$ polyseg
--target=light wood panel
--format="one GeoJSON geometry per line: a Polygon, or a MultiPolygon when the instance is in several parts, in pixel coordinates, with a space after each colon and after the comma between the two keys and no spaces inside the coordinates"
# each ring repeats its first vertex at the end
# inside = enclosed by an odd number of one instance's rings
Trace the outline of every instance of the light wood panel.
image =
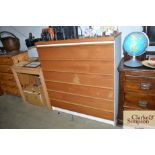
{"type": "Polygon", "coordinates": [[[114,106],[113,101],[109,100],[107,100],[100,98],[87,97],[73,94],[64,93],[64,92],[48,91],[50,99],[54,99],[59,100],[66,101],[70,103],[72,103],[83,106],[94,108],[100,110],[105,110],[111,112],[113,112],[114,108],[114,106]]]}
{"type": "Polygon", "coordinates": [[[14,75],[14,77],[16,81],[18,88],[20,92],[20,96],[21,95],[24,102],[26,102],[26,99],[23,91],[24,87],[28,86],[29,84],[29,86],[35,84],[40,83],[43,90],[43,95],[45,98],[46,103],[49,109],[51,109],[52,108],[50,102],[49,98],[48,97],[46,86],[44,80],[43,74],[41,69],[40,67],[32,68],[21,67],[14,65],[12,67],[12,71],[14,75]]]}
{"type": "Polygon", "coordinates": [[[12,94],[19,96],[20,96],[19,90],[18,90],[17,86],[11,87],[7,85],[1,85],[3,91],[7,93],[12,94]]]}
{"type": "Polygon", "coordinates": [[[12,59],[14,63],[15,64],[19,63],[21,61],[28,60],[28,53],[26,52],[23,52],[19,53],[19,54],[14,56],[13,58],[12,56],[12,59]]]}
{"type": "Polygon", "coordinates": [[[40,81],[39,76],[35,75],[37,76],[33,75],[25,74],[18,73],[18,76],[20,83],[23,88],[23,89],[31,85],[39,85],[40,82],[38,81],[40,81]]]}
{"type": "Polygon", "coordinates": [[[15,80],[12,73],[11,67],[12,65],[28,59],[28,55],[27,52],[19,51],[21,52],[17,51],[11,51],[13,52],[8,52],[8,53],[4,55],[0,55],[0,81],[2,85],[2,91],[8,93],[16,95],[19,95],[19,91],[17,91],[17,85],[15,89],[14,85],[15,87],[15,80]]]}
{"type": "Polygon", "coordinates": [[[0,72],[8,73],[12,73],[11,68],[10,66],[6,65],[0,65],[0,72]]]}
{"type": "Polygon", "coordinates": [[[96,109],[95,109],[88,107],[78,105],[69,103],[67,102],[62,101],[58,100],[56,100],[52,99],[51,102],[53,106],[69,110],[82,113],[85,114],[94,116],[107,119],[113,120],[114,115],[113,112],[109,112],[102,110],[104,111],[96,109]]]}
{"type": "Polygon", "coordinates": [[[51,105],[54,106],[86,114],[103,118],[113,120],[114,118],[114,37],[102,37],[100,38],[91,38],[68,40],[63,40],[48,42],[44,42],[36,43],[39,56],[49,96],[51,101],[51,105]]]}
{"type": "Polygon", "coordinates": [[[96,60],[94,61],[78,61],[80,60],[74,61],[69,61],[67,60],[63,61],[55,60],[53,61],[41,61],[41,66],[43,69],[43,71],[61,71],[77,73],[85,73],[108,74],[113,74],[114,70],[113,62],[107,61],[96,60]]]}
{"type": "Polygon", "coordinates": [[[114,57],[113,56],[113,51],[114,49],[113,44],[107,44],[103,45],[89,45],[73,47],[72,46],[68,46],[64,48],[63,46],[57,47],[53,47],[52,49],[49,47],[44,48],[40,48],[39,51],[40,60],[63,60],[67,59],[67,60],[71,59],[78,60],[94,60],[98,59],[113,61],[114,57]]]}
{"type": "Polygon", "coordinates": [[[46,81],[47,89],[49,90],[53,90],[65,92],[76,94],[88,96],[92,97],[96,97],[101,98],[113,100],[114,98],[114,93],[113,89],[101,88],[92,87],[88,86],[77,85],[64,83],[54,82],[52,82],[46,81]]]}
{"type": "Polygon", "coordinates": [[[12,65],[13,64],[13,60],[9,57],[0,57],[0,65],[12,65]]]}
{"type": "Polygon", "coordinates": [[[42,72],[44,73],[44,79],[45,77],[46,81],[50,81],[63,82],[75,84],[87,85],[100,87],[104,87],[113,88],[114,84],[113,79],[114,81],[114,79],[113,75],[95,75],[79,73],[80,74],[76,73],[67,73],[63,72],[49,71],[49,72],[47,71],[42,72]]]}
{"type": "Polygon", "coordinates": [[[8,81],[4,80],[6,81],[1,81],[1,85],[6,85],[12,87],[16,87],[17,86],[15,81],[8,81]]]}
{"type": "Polygon", "coordinates": [[[6,81],[4,80],[9,81],[15,81],[13,74],[9,73],[0,73],[0,78],[3,82],[3,80],[6,81]]]}

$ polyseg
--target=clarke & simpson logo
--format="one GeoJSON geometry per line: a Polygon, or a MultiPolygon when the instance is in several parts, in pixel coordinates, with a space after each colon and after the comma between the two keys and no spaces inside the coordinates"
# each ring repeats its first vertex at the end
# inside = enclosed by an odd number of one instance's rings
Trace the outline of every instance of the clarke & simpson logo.
{"type": "Polygon", "coordinates": [[[155,111],[124,111],[123,124],[124,128],[155,128],[155,111]]]}

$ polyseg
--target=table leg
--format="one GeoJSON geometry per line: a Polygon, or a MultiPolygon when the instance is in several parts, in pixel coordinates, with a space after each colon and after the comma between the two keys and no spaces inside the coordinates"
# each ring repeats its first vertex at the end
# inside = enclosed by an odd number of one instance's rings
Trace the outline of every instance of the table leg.
{"type": "Polygon", "coordinates": [[[40,70],[40,80],[43,90],[45,97],[46,103],[48,107],[48,109],[50,109],[51,111],[52,108],[49,97],[47,91],[46,84],[45,83],[43,73],[41,68],[40,70]]]}
{"type": "Polygon", "coordinates": [[[12,72],[13,72],[16,83],[20,92],[22,98],[25,103],[26,101],[22,88],[18,75],[18,74],[12,67],[12,72]]]}

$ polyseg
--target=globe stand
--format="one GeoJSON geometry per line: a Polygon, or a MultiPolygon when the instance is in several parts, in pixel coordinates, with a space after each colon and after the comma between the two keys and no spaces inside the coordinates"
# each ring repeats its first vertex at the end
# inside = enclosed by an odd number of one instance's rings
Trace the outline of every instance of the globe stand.
{"type": "Polygon", "coordinates": [[[142,66],[142,64],[138,59],[137,61],[136,56],[133,56],[132,59],[124,62],[124,65],[130,67],[138,67],[142,66]]]}

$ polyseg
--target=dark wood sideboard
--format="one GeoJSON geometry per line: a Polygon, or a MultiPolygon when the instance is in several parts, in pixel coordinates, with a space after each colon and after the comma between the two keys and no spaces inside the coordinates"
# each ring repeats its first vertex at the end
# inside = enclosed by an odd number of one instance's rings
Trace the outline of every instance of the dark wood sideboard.
{"type": "Polygon", "coordinates": [[[120,82],[119,91],[119,103],[118,120],[118,124],[122,124],[123,122],[123,111],[126,110],[155,110],[155,69],[148,68],[144,66],[136,68],[132,68],[124,66],[124,59],[121,60],[121,61],[118,69],[120,74],[119,75],[120,82]]]}

